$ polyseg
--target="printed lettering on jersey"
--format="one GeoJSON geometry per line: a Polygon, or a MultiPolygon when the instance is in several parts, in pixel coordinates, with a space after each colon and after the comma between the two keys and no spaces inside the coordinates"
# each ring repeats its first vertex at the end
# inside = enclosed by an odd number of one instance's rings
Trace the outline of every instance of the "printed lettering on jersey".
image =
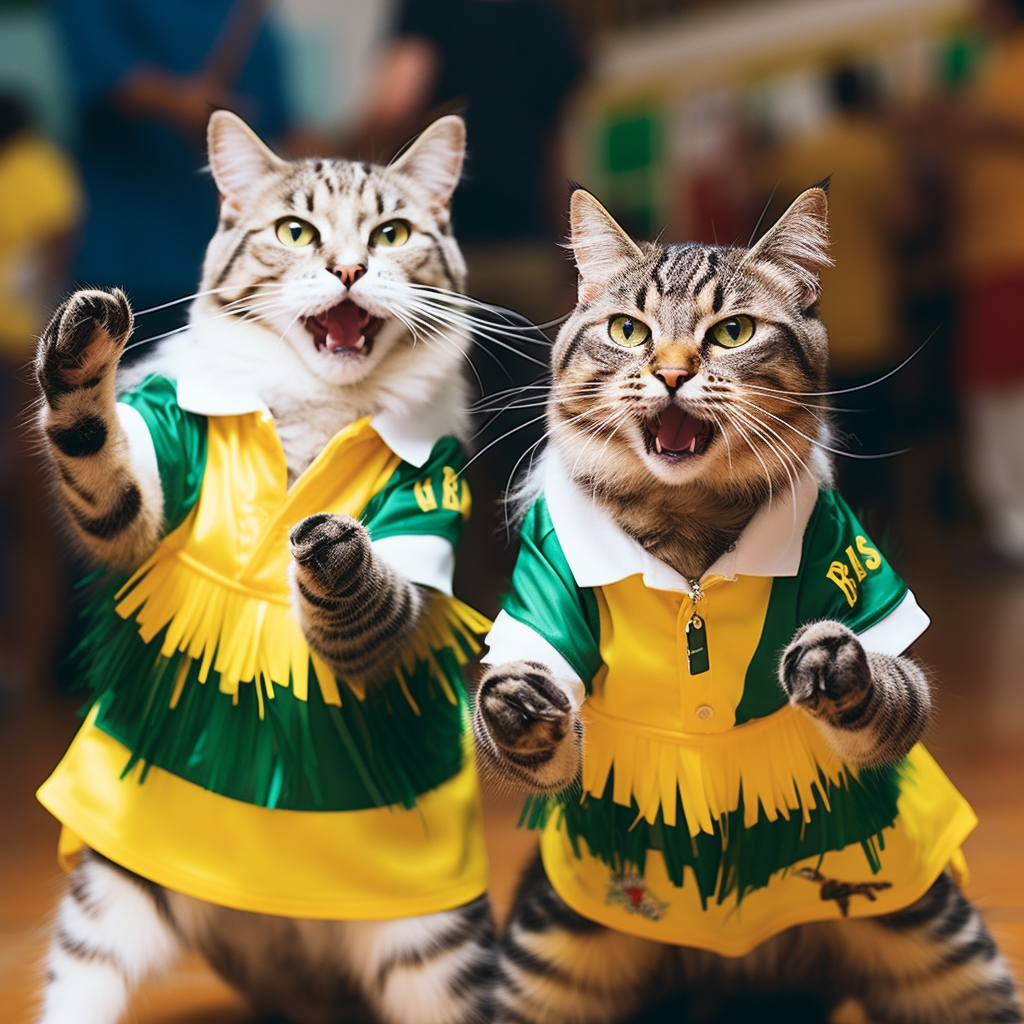
{"type": "Polygon", "coordinates": [[[843,556],[832,561],[826,574],[827,578],[841,590],[849,606],[854,608],[859,598],[859,586],[867,577],[882,565],[881,554],[871,546],[865,536],[857,535],[855,545],[846,546],[843,556]]]}
{"type": "Polygon", "coordinates": [[[422,512],[429,512],[436,510],[439,506],[445,510],[459,512],[464,519],[468,519],[470,513],[471,499],[468,486],[455,469],[450,466],[444,465],[440,485],[441,498],[439,503],[433,479],[429,476],[415,482],[413,490],[416,501],[422,512]]]}

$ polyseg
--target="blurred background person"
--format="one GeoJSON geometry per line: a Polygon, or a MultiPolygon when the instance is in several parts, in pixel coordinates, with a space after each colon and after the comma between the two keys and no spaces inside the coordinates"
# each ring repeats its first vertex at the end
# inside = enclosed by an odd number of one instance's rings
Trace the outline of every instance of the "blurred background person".
{"type": "MultiPolygon", "coordinates": [[[[205,127],[212,109],[224,106],[242,115],[262,137],[278,143],[288,125],[279,42],[267,17],[267,0],[54,0],[53,10],[68,63],[77,122],[75,150],[89,202],[74,266],[76,283],[124,286],[136,311],[160,305],[194,293],[205,248],[217,222],[217,194],[211,178],[205,172],[205,127]]],[[[184,323],[188,305],[183,303],[140,318],[138,337],[160,334],[184,323]]]]}
{"type": "Polygon", "coordinates": [[[1024,292],[1024,2],[1020,0],[981,0],[978,7],[979,22],[993,45],[979,77],[954,113],[948,137],[954,158],[956,210],[954,253],[960,276],[960,347],[955,370],[962,389],[965,424],[965,460],[984,519],[986,549],[973,555],[979,567],[1024,572],[1024,317],[1020,314],[1024,292]]]}
{"type": "MultiPolygon", "coordinates": [[[[565,240],[568,189],[559,138],[566,102],[585,70],[582,49],[563,7],[549,0],[401,0],[396,9],[392,33],[382,52],[367,95],[362,126],[352,144],[370,158],[381,159],[442,111],[459,112],[467,122],[468,155],[462,181],[453,199],[453,226],[468,267],[467,291],[475,299],[514,311],[538,325],[567,314],[574,302],[574,274],[570,260],[556,243],[565,240]]],[[[547,349],[541,335],[524,333],[524,321],[477,309],[471,314],[494,324],[503,339],[492,341],[494,332],[483,331],[470,357],[482,396],[500,396],[487,404],[476,446],[487,453],[470,467],[469,476],[481,513],[471,520],[458,584],[468,599],[493,613],[497,592],[486,576],[508,577],[513,552],[501,555],[493,542],[498,501],[544,433],[540,390],[511,391],[545,379],[547,349]],[[511,321],[513,331],[500,330],[511,321]]]]}
{"type": "Polygon", "coordinates": [[[61,601],[53,599],[59,587],[57,552],[48,527],[52,520],[47,512],[50,496],[34,447],[27,443],[35,393],[29,382],[28,365],[34,353],[36,336],[67,279],[67,258],[82,206],[80,186],[70,157],[36,130],[27,101],[15,92],[1,92],[0,97],[0,424],[0,698],[22,685],[25,676],[49,660],[43,650],[52,636],[55,616],[39,617],[38,607],[55,607],[59,621],[61,601]]]}
{"type": "Polygon", "coordinates": [[[899,444],[902,376],[885,377],[909,353],[900,302],[902,280],[898,256],[899,234],[909,224],[911,207],[904,168],[887,123],[882,118],[876,82],[868,70],[846,63],[829,72],[827,86],[832,115],[821,128],[781,148],[772,164],[773,208],[782,209],[808,185],[832,177],[829,193],[830,254],[835,264],[821,273],[822,296],[819,310],[829,333],[830,390],[836,411],[837,449],[851,454],[836,459],[840,488],[858,515],[865,515],[878,534],[883,523],[891,521],[896,503],[894,459],[877,457],[892,453],[899,444]]]}
{"type": "Polygon", "coordinates": [[[454,198],[453,219],[455,233],[468,259],[471,295],[513,308],[539,322],[568,311],[566,260],[553,261],[553,242],[563,240],[566,199],[565,170],[557,138],[566,101],[583,72],[582,49],[561,6],[548,0],[401,0],[396,9],[392,34],[382,53],[367,96],[359,145],[370,148],[378,159],[400,145],[443,108],[464,114],[470,148],[463,180],[454,198]]]}

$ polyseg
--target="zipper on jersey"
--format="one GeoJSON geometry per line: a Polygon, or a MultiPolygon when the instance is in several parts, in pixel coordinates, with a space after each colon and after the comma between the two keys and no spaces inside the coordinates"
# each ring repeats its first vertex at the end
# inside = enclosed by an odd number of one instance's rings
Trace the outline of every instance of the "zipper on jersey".
{"type": "Polygon", "coordinates": [[[690,595],[693,606],[693,612],[685,628],[686,650],[689,674],[696,675],[709,671],[709,656],[708,652],[705,620],[699,613],[699,604],[705,596],[699,580],[687,580],[690,590],[690,595]]]}

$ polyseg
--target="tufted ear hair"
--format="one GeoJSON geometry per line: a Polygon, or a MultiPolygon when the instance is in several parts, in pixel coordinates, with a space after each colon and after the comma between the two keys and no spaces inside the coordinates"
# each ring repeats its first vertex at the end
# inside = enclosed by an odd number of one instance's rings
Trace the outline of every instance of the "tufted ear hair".
{"type": "Polygon", "coordinates": [[[465,122],[458,115],[445,115],[429,125],[403,153],[390,164],[390,169],[405,175],[417,182],[424,188],[437,208],[447,206],[460,179],[465,154],[466,140],[465,122]]]}
{"type": "Polygon", "coordinates": [[[619,273],[630,263],[642,258],[642,251],[595,197],[582,188],[576,188],[570,197],[570,243],[579,273],[579,301],[590,301],[619,273]]]}
{"type": "Polygon", "coordinates": [[[287,166],[286,162],[271,151],[256,134],[238,115],[226,110],[217,110],[210,116],[207,131],[209,165],[220,193],[225,203],[239,209],[250,199],[267,175],[287,166]]]}
{"type": "Polygon", "coordinates": [[[833,264],[828,254],[827,203],[828,180],[806,190],[797,197],[783,215],[749,251],[743,261],[758,260],[772,263],[794,278],[799,292],[799,301],[802,309],[809,309],[817,301],[820,294],[819,270],[833,264]]]}

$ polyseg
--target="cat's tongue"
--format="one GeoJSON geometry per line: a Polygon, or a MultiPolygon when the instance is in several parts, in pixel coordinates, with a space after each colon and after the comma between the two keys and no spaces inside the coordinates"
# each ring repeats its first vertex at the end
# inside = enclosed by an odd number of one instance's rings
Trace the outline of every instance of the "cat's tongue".
{"type": "Polygon", "coordinates": [[[695,450],[697,437],[700,433],[702,425],[700,421],[685,412],[677,406],[671,405],[662,413],[658,429],[655,436],[659,452],[665,450],[676,453],[695,450]]]}
{"type": "Polygon", "coordinates": [[[327,330],[326,348],[331,352],[341,348],[354,348],[358,346],[363,336],[363,330],[369,318],[369,314],[354,303],[347,300],[327,311],[322,320],[327,330]]]}

